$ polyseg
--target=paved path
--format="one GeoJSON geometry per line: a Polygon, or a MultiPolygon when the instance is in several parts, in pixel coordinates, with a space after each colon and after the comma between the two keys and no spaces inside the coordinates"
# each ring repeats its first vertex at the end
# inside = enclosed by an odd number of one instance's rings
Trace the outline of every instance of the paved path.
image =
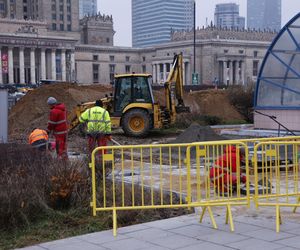
{"type": "MultiPolygon", "coordinates": [[[[242,216],[234,216],[235,232],[231,232],[228,225],[224,225],[225,219],[224,214],[220,214],[215,217],[218,225],[218,230],[213,229],[207,215],[203,223],[199,224],[199,215],[194,214],[131,226],[119,228],[117,237],[113,237],[112,230],[94,233],[45,243],[29,247],[22,249],[35,250],[80,250],[120,250],[164,250],[171,249],[190,250],[239,249],[247,250],[252,249],[258,250],[261,249],[300,249],[300,215],[295,215],[289,219],[283,218],[283,222],[280,233],[275,233],[275,218],[271,213],[267,214],[259,214],[253,211],[242,216]]],[[[275,213],[274,209],[269,208],[273,214],[275,213]]]]}

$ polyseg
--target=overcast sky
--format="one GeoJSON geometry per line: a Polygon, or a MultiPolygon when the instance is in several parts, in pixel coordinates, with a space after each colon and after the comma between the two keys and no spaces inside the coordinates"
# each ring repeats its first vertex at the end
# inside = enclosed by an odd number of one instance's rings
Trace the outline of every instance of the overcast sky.
{"type": "MultiPolygon", "coordinates": [[[[114,45],[119,46],[131,46],[131,0],[98,0],[98,9],[102,14],[111,15],[113,16],[114,26],[116,33],[114,37],[114,45]]],[[[227,3],[232,2],[236,3],[240,5],[240,15],[246,17],[246,6],[247,0],[196,0],[196,22],[198,27],[201,27],[206,24],[206,18],[209,24],[214,17],[214,8],[217,3],[227,3]]],[[[300,0],[282,0],[282,25],[286,24],[292,17],[300,11],[300,0]]]]}

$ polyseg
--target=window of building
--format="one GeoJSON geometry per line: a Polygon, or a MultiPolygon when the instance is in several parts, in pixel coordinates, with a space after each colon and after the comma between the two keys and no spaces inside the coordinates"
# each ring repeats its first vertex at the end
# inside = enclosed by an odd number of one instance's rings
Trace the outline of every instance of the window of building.
{"type": "Polygon", "coordinates": [[[69,6],[67,6],[67,12],[71,12],[71,7],[69,6]]]}
{"type": "Polygon", "coordinates": [[[98,83],[99,81],[99,64],[93,64],[93,81],[94,83],[98,83]]]}
{"type": "Polygon", "coordinates": [[[71,21],[71,15],[68,15],[67,18],[68,21],[71,21]]]}
{"type": "Polygon", "coordinates": [[[68,24],[67,26],[67,30],[70,31],[72,30],[71,25],[72,24],[68,24]]]}
{"type": "Polygon", "coordinates": [[[258,51],[254,51],[253,54],[254,57],[256,58],[258,55],[258,51]]]}
{"type": "Polygon", "coordinates": [[[225,49],[224,52],[225,54],[228,53],[228,49],[225,49]]]}
{"type": "Polygon", "coordinates": [[[27,6],[23,6],[23,11],[26,12],[27,12],[27,6]]]}
{"type": "Polygon", "coordinates": [[[93,59],[94,61],[98,61],[98,55],[93,55],[93,59]]]}
{"type": "Polygon", "coordinates": [[[57,26],[56,27],[56,23],[52,23],[52,29],[55,30],[56,30],[57,26]]]}
{"type": "Polygon", "coordinates": [[[64,19],[64,15],[62,14],[60,14],[60,20],[63,21],[64,19]]]}
{"type": "Polygon", "coordinates": [[[59,9],[62,13],[64,8],[64,7],[65,6],[61,5],[60,4],[59,9]]]}
{"type": "Polygon", "coordinates": [[[56,20],[56,14],[52,14],[52,20],[56,20]]]}
{"type": "Polygon", "coordinates": [[[56,5],[52,5],[52,11],[56,11],[56,5]]]}
{"type": "Polygon", "coordinates": [[[144,55],[142,58],[143,62],[147,61],[146,60],[146,57],[144,55]]]}
{"type": "Polygon", "coordinates": [[[71,2],[71,0],[67,0],[67,3],[70,4],[71,2]]]}
{"type": "Polygon", "coordinates": [[[112,82],[114,80],[115,70],[115,65],[114,64],[110,64],[109,67],[110,81],[112,82]]]}
{"type": "Polygon", "coordinates": [[[5,6],[4,3],[0,3],[0,10],[5,10],[5,6]]]}
{"type": "Polygon", "coordinates": [[[125,71],[126,73],[130,73],[131,71],[131,66],[129,65],[125,65],[125,71]]]}
{"type": "Polygon", "coordinates": [[[63,31],[64,29],[64,24],[60,24],[60,30],[63,31]]]}
{"type": "Polygon", "coordinates": [[[128,56],[125,57],[126,62],[129,62],[130,61],[130,57],[128,56]]]}
{"type": "Polygon", "coordinates": [[[258,76],[258,73],[259,61],[253,61],[253,76],[258,76]]]}
{"type": "Polygon", "coordinates": [[[113,62],[115,58],[113,57],[115,56],[110,55],[112,56],[109,56],[111,62],[113,62]]]}
{"type": "Polygon", "coordinates": [[[244,52],[244,50],[239,50],[239,54],[243,54],[244,52]]]}
{"type": "Polygon", "coordinates": [[[106,43],[109,43],[110,42],[110,38],[106,38],[106,43]]]}
{"type": "Polygon", "coordinates": [[[142,73],[146,73],[146,65],[142,65],[142,73]]]}

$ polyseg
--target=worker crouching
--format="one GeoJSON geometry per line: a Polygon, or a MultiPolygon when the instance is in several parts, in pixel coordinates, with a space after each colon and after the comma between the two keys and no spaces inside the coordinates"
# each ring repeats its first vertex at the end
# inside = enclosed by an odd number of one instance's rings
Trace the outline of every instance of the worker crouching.
{"type": "Polygon", "coordinates": [[[237,188],[240,188],[240,183],[246,183],[246,176],[242,173],[240,168],[241,164],[244,160],[245,153],[243,149],[237,150],[236,146],[228,145],[224,148],[224,154],[222,155],[215,161],[214,166],[210,170],[210,179],[215,189],[219,194],[223,194],[235,192],[237,188]]]}
{"type": "Polygon", "coordinates": [[[29,136],[28,141],[29,143],[32,147],[37,149],[41,151],[46,151],[48,147],[48,135],[46,131],[41,129],[35,128],[35,130],[34,128],[29,136]]]}
{"type": "MultiPolygon", "coordinates": [[[[96,147],[107,146],[108,139],[109,140],[111,140],[111,122],[109,113],[103,108],[103,104],[101,100],[97,100],[94,107],[88,109],[84,112],[83,112],[79,118],[80,123],[87,123],[87,128],[86,130],[88,138],[88,143],[90,155],[92,152],[96,147]]],[[[104,150],[100,152],[100,156],[101,155],[107,151],[105,150],[104,150]]]]}

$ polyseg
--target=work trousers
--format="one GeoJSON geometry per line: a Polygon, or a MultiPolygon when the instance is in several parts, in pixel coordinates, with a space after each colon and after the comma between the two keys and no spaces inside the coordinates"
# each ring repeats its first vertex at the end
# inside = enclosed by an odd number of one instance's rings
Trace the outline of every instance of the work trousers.
{"type": "Polygon", "coordinates": [[[67,147],[67,134],[56,135],[54,134],[55,139],[56,143],[56,151],[58,159],[68,160],[67,147]]]}
{"type": "MultiPolygon", "coordinates": [[[[88,139],[89,151],[90,155],[92,152],[96,147],[107,146],[107,136],[106,136],[102,134],[88,134],[88,139]]],[[[100,152],[100,156],[101,155],[106,153],[106,150],[101,150],[100,152]]]]}

